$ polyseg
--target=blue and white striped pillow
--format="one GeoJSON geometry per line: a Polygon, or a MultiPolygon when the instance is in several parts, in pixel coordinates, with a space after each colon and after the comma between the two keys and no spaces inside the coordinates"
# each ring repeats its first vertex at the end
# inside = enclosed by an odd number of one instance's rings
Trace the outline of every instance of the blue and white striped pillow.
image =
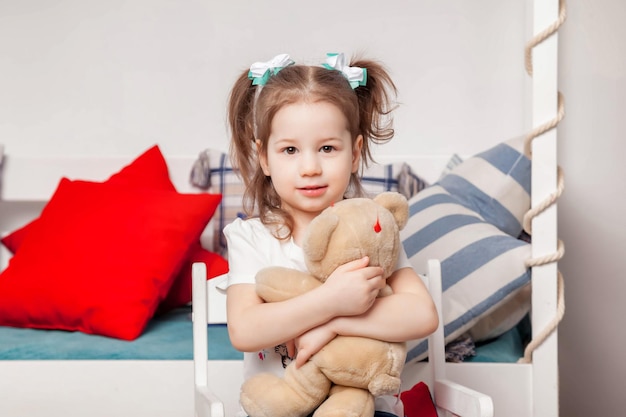
{"type": "MultiPolygon", "coordinates": [[[[416,272],[426,275],[428,259],[437,259],[441,260],[443,287],[443,315],[445,339],[450,341],[467,331],[480,320],[511,299],[530,281],[530,273],[524,262],[531,256],[529,244],[517,238],[522,228],[523,215],[530,207],[530,162],[520,151],[521,141],[515,140],[502,143],[465,161],[435,184],[425,189],[409,200],[410,212],[408,223],[401,232],[401,238],[408,256],[416,272]]],[[[407,361],[420,360],[425,357],[427,348],[425,339],[409,342],[407,361]]],[[[530,304],[529,300],[520,307],[517,301],[511,314],[517,315],[520,320],[528,311],[530,304]]],[[[508,330],[502,327],[501,332],[508,330]]]]}
{"type": "Polygon", "coordinates": [[[518,237],[522,230],[522,221],[524,214],[530,209],[530,184],[531,162],[522,152],[523,142],[520,137],[506,142],[501,143],[463,162],[442,178],[436,183],[458,199],[460,203],[481,215],[485,220],[511,236],[518,237]]]}

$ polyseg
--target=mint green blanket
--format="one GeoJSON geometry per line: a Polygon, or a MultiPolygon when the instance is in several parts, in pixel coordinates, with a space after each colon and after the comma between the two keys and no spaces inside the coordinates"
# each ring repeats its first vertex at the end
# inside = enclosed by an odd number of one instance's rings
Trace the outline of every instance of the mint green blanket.
{"type": "MultiPolygon", "coordinates": [[[[191,307],[184,307],[153,319],[139,338],[133,341],[128,341],[77,332],[0,327],[0,360],[105,360],[109,359],[146,360],[193,360],[191,307]]],[[[218,359],[235,360],[242,359],[242,353],[234,349],[230,343],[225,325],[208,325],[209,345],[209,359],[218,359]]]]}

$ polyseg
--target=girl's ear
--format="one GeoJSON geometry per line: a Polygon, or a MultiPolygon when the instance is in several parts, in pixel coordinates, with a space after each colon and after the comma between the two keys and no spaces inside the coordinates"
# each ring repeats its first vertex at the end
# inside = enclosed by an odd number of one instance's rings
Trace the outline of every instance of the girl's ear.
{"type": "Polygon", "coordinates": [[[360,165],[361,153],[361,152],[363,145],[363,136],[359,134],[354,142],[352,152],[353,153],[352,158],[352,173],[357,173],[360,165]]]}
{"type": "Polygon", "coordinates": [[[263,152],[262,153],[262,148],[260,140],[256,139],[255,143],[257,147],[257,153],[259,162],[263,172],[266,176],[270,176],[270,172],[269,167],[267,160],[267,154],[263,152]]]}

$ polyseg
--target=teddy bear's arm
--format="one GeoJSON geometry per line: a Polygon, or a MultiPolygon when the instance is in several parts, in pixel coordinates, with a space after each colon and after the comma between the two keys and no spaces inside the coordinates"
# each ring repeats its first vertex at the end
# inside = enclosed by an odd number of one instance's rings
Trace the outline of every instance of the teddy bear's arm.
{"type": "Polygon", "coordinates": [[[284,267],[268,267],[259,271],[256,276],[256,292],[265,302],[276,302],[286,300],[309,291],[321,285],[321,283],[310,274],[306,272],[284,267]]]}

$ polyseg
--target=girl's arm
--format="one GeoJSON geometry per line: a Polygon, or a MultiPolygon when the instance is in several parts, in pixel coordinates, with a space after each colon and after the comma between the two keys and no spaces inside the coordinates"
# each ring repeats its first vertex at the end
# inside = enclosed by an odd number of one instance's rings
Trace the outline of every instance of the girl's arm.
{"type": "Polygon", "coordinates": [[[370,309],[360,315],[348,316],[338,316],[299,337],[297,341],[298,354],[296,361],[297,366],[304,364],[309,358],[337,335],[366,337],[393,342],[402,342],[427,336],[436,330],[438,323],[438,315],[431,297],[419,276],[410,268],[402,268],[395,271],[387,281],[393,290],[393,294],[385,297],[377,298],[370,309]]]}
{"type": "Polygon", "coordinates": [[[266,303],[256,295],[254,284],[237,284],[229,286],[227,292],[227,312],[230,341],[236,349],[243,351],[254,351],[280,344],[293,339],[305,332],[321,325],[338,316],[350,316],[365,313],[376,301],[376,294],[385,285],[381,268],[367,266],[370,260],[366,257],[341,266],[332,274],[324,285],[292,299],[280,302],[266,303]]]}
{"type": "Polygon", "coordinates": [[[372,308],[362,315],[350,317],[337,317],[330,324],[337,334],[349,336],[363,336],[393,342],[400,342],[425,337],[434,332],[438,325],[438,315],[433,301],[421,278],[409,267],[398,270],[387,280],[393,291],[391,296],[377,298],[372,308]]]}

